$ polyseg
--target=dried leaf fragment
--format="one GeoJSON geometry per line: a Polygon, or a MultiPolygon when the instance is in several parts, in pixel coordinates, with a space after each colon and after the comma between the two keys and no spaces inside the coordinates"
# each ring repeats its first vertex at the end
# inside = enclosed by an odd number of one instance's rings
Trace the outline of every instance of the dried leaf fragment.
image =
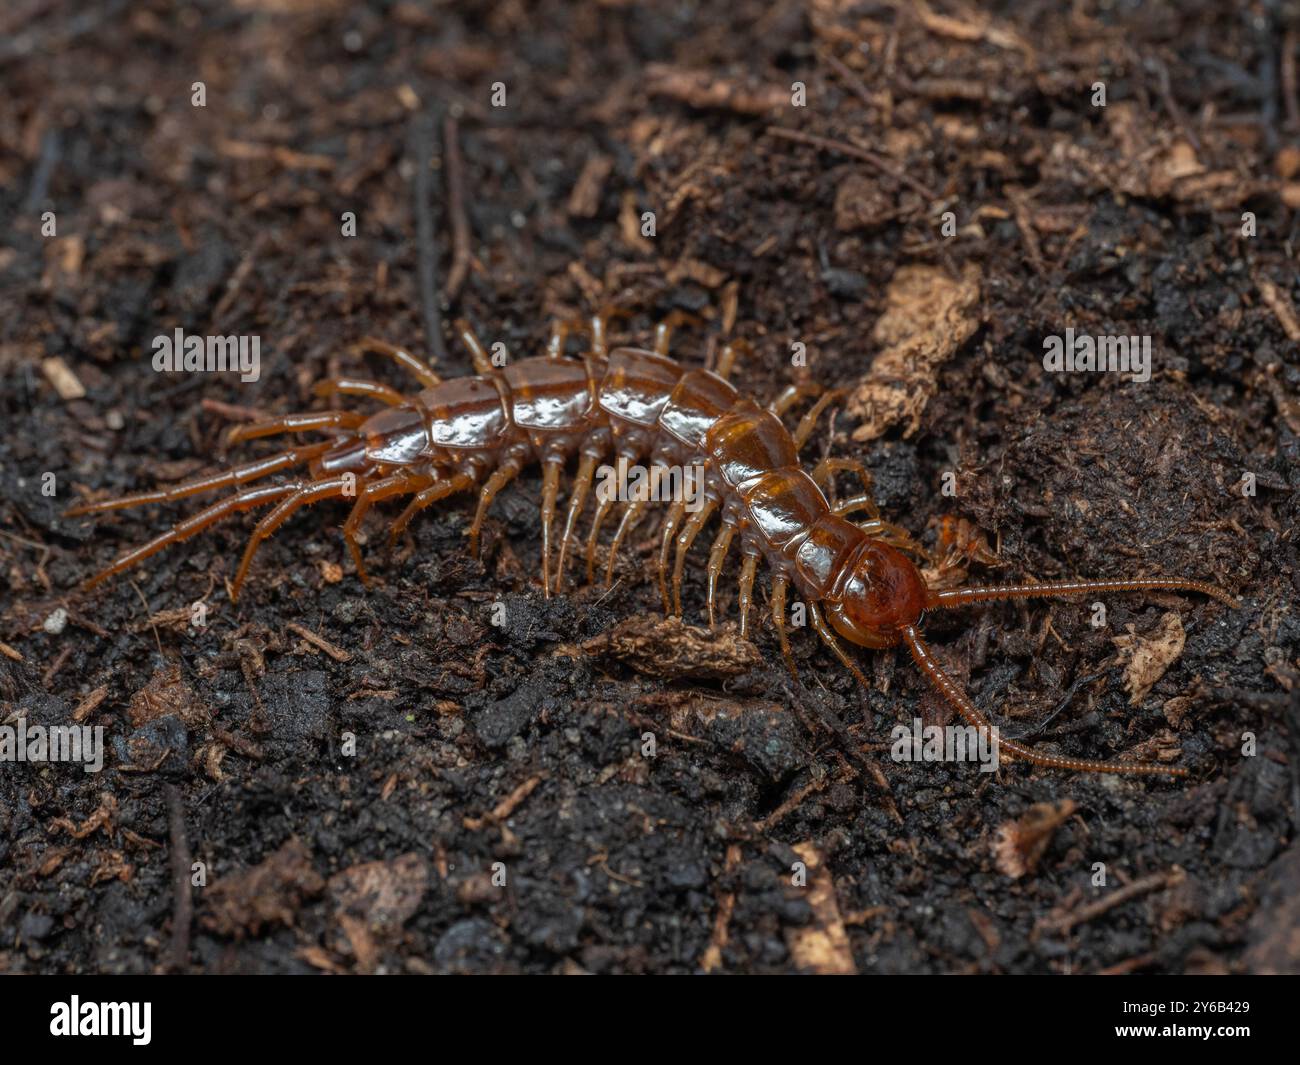
{"type": "Polygon", "coordinates": [[[1185,633],[1179,617],[1175,612],[1167,612],[1161,619],[1153,633],[1145,638],[1137,635],[1132,624],[1126,626],[1127,633],[1111,638],[1119,650],[1121,661],[1126,660],[1125,684],[1130,696],[1130,705],[1138,705],[1181,654],[1185,645],[1185,633]]]}
{"type": "Polygon", "coordinates": [[[137,727],[163,716],[175,715],[189,728],[203,727],[209,722],[209,715],[201,700],[185,681],[179,665],[159,668],[151,677],[147,684],[133,696],[128,707],[128,716],[132,725],[137,727]]]}
{"type": "Polygon", "coordinates": [[[207,892],[208,911],[202,918],[203,925],[217,934],[239,938],[276,925],[291,926],[295,915],[305,899],[319,895],[326,885],[312,865],[310,853],[302,841],[293,836],[278,850],[257,865],[238,873],[217,880],[207,892]]]}
{"type": "Polygon", "coordinates": [[[971,338],[979,324],[979,266],[968,263],[960,279],[954,279],[943,269],[921,265],[901,267],[894,275],[886,295],[886,307],[873,332],[873,340],[884,346],[845,404],[847,413],[863,422],[852,434],[855,441],[876,439],[899,421],[907,421],[905,436],[917,431],[925,406],[938,389],[937,376],[940,367],[971,338]]]}
{"type": "Polygon", "coordinates": [[[1068,799],[1058,803],[1042,803],[1033,805],[1022,818],[1001,825],[993,848],[996,868],[1008,877],[1017,879],[1034,871],[1051,841],[1057,828],[1069,818],[1078,807],[1073,801],[1068,799]]]}

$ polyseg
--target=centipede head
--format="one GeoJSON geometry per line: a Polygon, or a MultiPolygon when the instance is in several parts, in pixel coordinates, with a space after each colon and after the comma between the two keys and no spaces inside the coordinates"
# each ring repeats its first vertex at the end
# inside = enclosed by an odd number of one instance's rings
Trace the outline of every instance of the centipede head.
{"type": "Polygon", "coordinates": [[[931,598],[924,580],[914,564],[900,551],[877,540],[868,540],[852,564],[847,575],[834,596],[825,602],[826,617],[837,633],[857,645],[874,649],[893,647],[902,641],[904,630],[917,626],[931,598]]]}

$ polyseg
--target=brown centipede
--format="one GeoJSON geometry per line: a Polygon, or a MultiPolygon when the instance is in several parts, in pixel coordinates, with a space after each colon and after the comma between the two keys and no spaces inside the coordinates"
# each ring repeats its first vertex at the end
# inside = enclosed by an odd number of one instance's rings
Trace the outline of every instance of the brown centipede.
{"type": "MultiPolygon", "coordinates": [[[[571,546],[601,460],[649,461],[651,471],[692,466],[703,468],[702,505],[688,515],[684,501],[672,502],[664,522],[658,556],[658,585],[667,612],[680,615],[684,559],[700,532],[714,515],[721,524],[709,554],[706,601],[710,625],[716,624],[716,583],[737,536],[742,560],[739,584],[740,633],[747,634],[757,569],[763,560],[772,568],[771,614],[785,662],[797,676],[784,617],[791,586],[804,598],[813,631],[865,687],[869,683],[840,640],[872,650],[902,646],[966,724],[985,730],[992,724],[940,665],[919,633],[923,613],[981,602],[1087,593],[1163,590],[1198,592],[1235,606],[1232,596],[1209,583],[1185,579],[1146,578],[1024,583],[936,591],[927,585],[911,556],[925,553],[904,530],[882,520],[872,498],[870,472],[858,461],[828,458],[806,473],[797,456],[836,391],[823,391],[792,434],[780,417],[815,390],[793,385],[765,407],[744,396],[727,380],[742,342],[724,344],[712,369],[686,367],[667,354],[673,320],[659,325],[652,350],[607,344],[608,313],[587,323],[588,350],[578,359],[565,353],[567,326],[556,326],[546,355],[495,365],[469,325],[458,323],[473,358],[476,375],[445,380],[405,349],[372,340],[366,346],[395,360],[421,387],[413,396],[371,380],[336,378],[318,383],[315,394],[370,397],[387,407],[369,417],[349,409],[296,413],[233,428],[232,443],[296,432],[329,431],[332,440],[300,446],[166,489],[72,507],[69,517],[179,499],[222,488],[238,490],[126,554],[89,580],[88,588],[235,513],[275,504],[256,524],[229,591],[237,599],[259,545],[305,504],[356,495],[342,534],[362,581],[368,580],[356,535],[371,506],[386,499],[410,497],[389,531],[391,542],[422,509],[457,493],[478,489],[478,506],[467,534],[474,553],[493,498],[532,461],[542,465],[542,585],[546,595],[562,590],[571,546]],[[864,490],[832,505],[824,491],[839,470],[860,476],[864,490]],[[553,566],[561,475],[576,456],[578,464],[553,566]],[[306,465],[308,477],[241,487],[306,465]]],[[[1107,773],[1187,775],[1185,769],[1155,764],[1095,761],[1044,753],[1002,738],[1001,753],[1039,766],[1107,773]]],[[[625,501],[609,552],[605,578],[609,582],[620,547],[649,504],[647,499],[625,501]]],[[[615,500],[600,494],[585,545],[588,580],[593,579],[599,532],[615,500]]]]}

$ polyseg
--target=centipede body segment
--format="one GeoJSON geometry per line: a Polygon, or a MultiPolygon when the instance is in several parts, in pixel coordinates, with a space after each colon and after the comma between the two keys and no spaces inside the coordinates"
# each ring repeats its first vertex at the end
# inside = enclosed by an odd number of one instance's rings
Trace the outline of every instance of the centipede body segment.
{"type": "MultiPolygon", "coordinates": [[[[584,547],[588,579],[594,577],[600,530],[619,508],[606,571],[609,579],[620,547],[648,509],[647,499],[616,500],[591,490],[601,463],[648,463],[652,476],[670,469],[702,468],[701,503],[692,510],[680,499],[668,505],[657,556],[658,583],[666,612],[681,614],[681,587],[687,553],[716,516],[719,524],[708,555],[706,601],[710,625],[716,622],[717,584],[734,546],[741,557],[738,606],[741,635],[748,633],[755,582],[761,565],[770,573],[772,622],[790,671],[796,672],[784,618],[791,593],[805,601],[812,629],[865,686],[867,681],[844,643],[874,650],[902,645],[959,716],[969,725],[988,729],[991,723],[943,669],[919,633],[923,613],[988,601],[1086,593],[1168,590],[1201,593],[1232,605],[1227,593],[1203,581],[1153,578],[1003,585],[942,591],[928,588],[912,557],[924,553],[905,530],[883,521],[871,498],[869,473],[854,460],[826,459],[806,473],[798,453],[836,393],[823,392],[792,434],[779,416],[814,389],[791,387],[766,408],[741,394],[727,379],[742,343],[724,345],[713,369],[689,368],[667,355],[673,322],[660,326],[652,349],[608,346],[608,315],[597,315],[587,324],[588,348],[580,359],[564,354],[568,326],[557,327],[547,354],[496,367],[471,329],[462,323],[460,332],[474,359],[476,375],[445,380],[406,350],[369,340],[368,347],[393,359],[420,387],[412,396],[370,380],[338,377],[316,385],[317,395],[367,397],[385,408],[367,417],[350,409],[297,413],[233,429],[232,443],[294,433],[330,433],[333,439],[298,446],[166,489],[71,508],[69,515],[92,514],[228,489],[235,491],[122,556],[88,582],[91,587],[235,513],[269,507],[255,526],[230,588],[237,598],[260,545],[305,505],[332,499],[353,500],[342,535],[362,581],[367,579],[357,535],[371,507],[389,500],[407,501],[389,527],[393,539],[424,509],[461,492],[478,492],[477,508],[467,534],[474,552],[493,499],[531,463],[542,466],[542,586],[547,595],[562,590],[587,503],[595,510],[584,547]],[[832,504],[825,489],[840,470],[858,474],[864,490],[832,504]],[[575,461],[577,469],[562,510],[560,486],[575,461]],[[276,473],[290,479],[266,483],[276,473]]],[[[1052,755],[1004,738],[999,745],[1005,756],[1043,766],[1080,771],[1185,775],[1184,769],[1154,764],[1095,761],[1052,755]]]]}

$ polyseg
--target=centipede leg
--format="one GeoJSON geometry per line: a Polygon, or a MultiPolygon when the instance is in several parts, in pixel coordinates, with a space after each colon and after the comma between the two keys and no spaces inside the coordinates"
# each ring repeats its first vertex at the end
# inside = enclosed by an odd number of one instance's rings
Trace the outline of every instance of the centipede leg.
{"type": "Polygon", "coordinates": [[[973,561],[990,566],[999,566],[1003,564],[995,552],[990,549],[984,536],[977,528],[965,520],[946,514],[939,523],[934,554],[939,563],[940,570],[962,570],[973,561]]]}
{"type": "Polygon", "coordinates": [[[666,320],[660,322],[656,327],[653,349],[657,354],[667,355],[669,348],[671,336],[677,323],[666,320]]]}
{"type": "Polygon", "coordinates": [[[547,357],[554,359],[563,357],[568,336],[575,330],[572,322],[558,320],[552,323],[551,333],[547,346],[547,357]]]}
{"type": "MultiPolygon", "coordinates": [[[[938,691],[966,722],[982,732],[997,734],[988,717],[979,710],[959,685],[948,676],[914,627],[909,625],[901,628],[901,634],[914,660],[938,691]]],[[[1186,769],[1155,764],[1111,762],[1078,759],[1041,752],[1018,742],[998,737],[997,748],[1000,754],[1041,766],[1078,771],[1124,774],[1161,774],[1178,777],[1188,776],[1186,769]]]]}
{"type": "Polygon", "coordinates": [[[837,501],[832,508],[832,512],[840,516],[844,516],[861,511],[867,512],[872,522],[879,522],[879,512],[871,493],[862,493],[837,501]]]}
{"type": "Polygon", "coordinates": [[[817,634],[836,656],[845,667],[849,669],[863,687],[869,690],[871,686],[865,676],[837,639],[833,631],[826,623],[820,611],[815,602],[809,602],[808,607],[811,624],[817,634]]]}
{"type": "Polygon", "coordinates": [[[294,493],[284,499],[255,526],[231,586],[230,595],[232,602],[236,601],[255,555],[262,542],[268,538],[302,506],[328,498],[342,496],[355,486],[354,474],[346,474],[307,483],[299,482],[288,486],[294,493]]]}
{"type": "Polygon", "coordinates": [[[746,553],[740,577],[740,585],[738,605],[740,614],[740,622],[739,633],[742,639],[747,636],[748,630],[749,612],[752,600],[753,590],[759,559],[758,555],[746,553]]]}
{"type": "Polygon", "coordinates": [[[374,503],[393,496],[413,493],[432,483],[434,478],[427,474],[415,474],[408,470],[388,477],[365,484],[358,494],[357,500],[342,528],[343,537],[353,560],[359,577],[365,585],[369,581],[356,538],[356,534],[364,518],[374,503]]]}
{"type": "Polygon", "coordinates": [[[227,439],[230,444],[290,432],[299,432],[326,429],[339,429],[350,430],[359,428],[366,420],[365,415],[354,411],[340,410],[336,411],[293,413],[266,421],[236,426],[229,431],[227,439]]]}
{"type": "Polygon", "coordinates": [[[648,505],[648,500],[637,500],[627,503],[610,549],[606,567],[606,587],[612,586],[613,581],[613,574],[618,553],[625,538],[641,517],[648,505]]]}
{"type": "Polygon", "coordinates": [[[790,384],[784,388],[781,393],[768,404],[768,410],[779,418],[784,416],[792,407],[803,399],[819,395],[825,390],[822,385],[814,383],[790,384]]]}
{"type": "Polygon", "coordinates": [[[707,499],[703,507],[694,513],[677,538],[677,546],[672,578],[673,612],[678,617],[682,616],[681,589],[684,564],[688,553],[698,534],[719,506],[717,500],[707,499]]]}
{"type": "Polygon", "coordinates": [[[781,574],[773,578],[771,607],[773,621],[777,631],[782,654],[789,670],[797,682],[799,678],[798,670],[793,657],[785,622],[785,613],[788,579],[781,574]]]}
{"type": "Polygon", "coordinates": [[[698,324],[702,321],[698,316],[687,312],[678,310],[672,312],[656,326],[653,349],[658,355],[668,355],[671,336],[677,327],[683,324],[698,324]]]}
{"type": "Polygon", "coordinates": [[[356,345],[361,352],[370,351],[384,355],[392,359],[400,366],[415,377],[423,388],[431,388],[441,383],[442,378],[429,367],[425,362],[406,350],[373,337],[365,337],[356,345]]]}
{"type": "Polygon", "coordinates": [[[278,485],[261,486],[235,494],[179,522],[167,532],[121,556],[111,565],[90,578],[83,586],[86,591],[108,578],[135,565],[173,543],[186,540],[231,514],[255,508],[281,498],[295,489],[296,484],[278,485]]]}
{"type": "Polygon", "coordinates": [[[667,579],[669,555],[676,538],[676,534],[686,511],[686,503],[677,500],[669,509],[663,525],[660,549],[658,559],[657,576],[663,609],[666,616],[671,613],[667,579]]]}
{"type": "Polygon", "coordinates": [[[555,592],[559,594],[563,587],[569,546],[575,530],[578,519],[583,509],[594,478],[594,474],[601,457],[597,455],[584,453],[581,457],[569,502],[565,524],[560,545],[556,569],[555,592]]]}
{"type": "Polygon", "coordinates": [[[728,551],[736,530],[735,526],[724,519],[722,526],[711,547],[708,565],[707,592],[707,607],[710,629],[716,628],[715,604],[717,583],[728,551]]]}
{"type": "Polygon", "coordinates": [[[549,599],[551,593],[550,564],[553,530],[561,473],[563,469],[563,458],[558,461],[548,460],[544,465],[541,509],[542,529],[542,577],[544,596],[549,599]]]}
{"type": "Polygon", "coordinates": [[[523,463],[518,457],[511,457],[495,470],[481,489],[479,502],[474,519],[469,531],[470,546],[471,554],[476,558],[479,554],[479,542],[482,525],[495,496],[521,472],[523,463]]]}
{"type": "Polygon", "coordinates": [[[595,580],[595,559],[600,529],[609,511],[613,506],[615,501],[612,496],[608,497],[598,491],[598,502],[586,543],[585,554],[587,569],[587,584],[593,584],[595,580]]]}
{"type": "Polygon", "coordinates": [[[433,484],[417,492],[403,512],[393,523],[389,532],[389,541],[390,547],[419,512],[436,502],[458,492],[472,489],[477,483],[473,477],[467,474],[459,474],[444,480],[435,480],[433,484]]]}
{"type": "Polygon", "coordinates": [[[317,383],[313,388],[313,394],[322,398],[337,395],[362,396],[376,399],[390,406],[398,406],[408,402],[407,398],[393,388],[378,382],[368,380],[349,378],[331,378],[317,383]]]}
{"type": "Polygon", "coordinates": [[[497,372],[487,351],[470,324],[466,319],[458,319],[455,324],[459,335],[471,354],[476,375],[490,376],[497,372]]]}
{"type": "Polygon", "coordinates": [[[69,517],[98,513],[142,505],[174,501],[215,489],[248,483],[307,462],[328,450],[333,444],[328,442],[288,450],[278,454],[250,461],[230,469],[207,475],[167,488],[99,502],[74,506],[64,513],[69,517]]]}
{"type": "Polygon", "coordinates": [[[714,368],[713,372],[724,380],[729,379],[738,355],[742,353],[752,356],[753,348],[744,340],[733,340],[726,343],[721,350],[714,368]]]}
{"type": "Polygon", "coordinates": [[[616,317],[623,317],[625,313],[606,305],[597,313],[591,316],[589,329],[591,344],[591,354],[598,358],[605,358],[608,353],[608,325],[616,317]]]}
{"type": "Polygon", "coordinates": [[[838,471],[847,471],[856,474],[862,483],[863,489],[860,493],[836,503],[833,509],[835,513],[843,515],[858,510],[866,510],[872,519],[879,518],[879,512],[874,501],[872,490],[874,482],[871,473],[860,461],[840,458],[825,458],[816,465],[810,475],[812,480],[825,491],[829,491],[834,481],[834,474],[838,471]]]}
{"type": "Polygon", "coordinates": [[[814,431],[818,420],[821,415],[829,405],[843,398],[847,393],[847,389],[835,389],[822,394],[813,407],[808,410],[802,418],[793,435],[796,448],[802,448],[814,431]]]}
{"type": "MultiPolygon", "coordinates": [[[[881,540],[920,559],[932,561],[931,553],[922,545],[913,539],[911,535],[906,529],[876,518],[862,523],[856,526],[870,537],[881,540]]],[[[841,515],[854,508],[850,507],[844,510],[834,508],[833,512],[841,515]]],[[[852,500],[847,500],[843,503],[848,504],[852,500]]]]}

